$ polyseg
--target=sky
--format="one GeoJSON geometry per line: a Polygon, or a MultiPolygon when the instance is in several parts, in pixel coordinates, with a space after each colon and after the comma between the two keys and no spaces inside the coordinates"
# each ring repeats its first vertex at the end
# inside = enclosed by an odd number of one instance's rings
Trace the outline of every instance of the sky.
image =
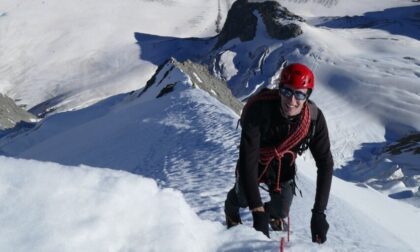
{"type": "MultiPolygon", "coordinates": [[[[60,4],[48,1],[6,1],[0,8],[0,41],[2,61],[0,65],[0,90],[28,108],[49,100],[57,111],[41,121],[31,130],[6,136],[0,139],[0,207],[0,251],[202,251],[278,251],[280,238],[284,233],[274,233],[270,240],[252,229],[252,218],[246,209],[242,213],[245,224],[230,230],[224,228],[223,204],[228,190],[233,186],[240,131],[236,127],[238,115],[204,91],[192,87],[191,78],[176,68],[165,74],[172,66],[168,63],[158,75],[154,86],[141,97],[134,97],[127,92],[141,89],[157,68],[155,63],[142,58],[144,46],[135,39],[134,32],[157,36],[162,41],[177,40],[182,46],[192,36],[207,38],[215,35],[215,20],[219,11],[225,18],[230,1],[127,1],[123,4],[110,1],[104,3],[92,0],[81,3],[66,0],[60,4]],[[178,83],[174,91],[158,99],[153,98],[163,87],[174,82],[178,83]]],[[[298,159],[299,183],[304,198],[296,197],[291,211],[292,235],[285,251],[416,251],[420,246],[416,236],[420,219],[419,200],[420,171],[418,156],[409,153],[399,156],[382,153],[382,148],[408,133],[420,130],[420,90],[418,85],[420,58],[416,26],[411,25],[420,9],[412,1],[383,1],[355,1],[351,5],[342,0],[329,7],[311,3],[298,4],[292,1],[280,1],[309,21],[301,24],[304,34],[290,41],[276,41],[268,37],[260,21],[257,38],[248,42],[232,41],[220,50],[222,69],[218,76],[229,77],[231,87],[240,89],[242,84],[234,81],[236,75],[245,73],[244,66],[252,65],[260,56],[248,59],[244,56],[260,47],[267,51],[262,73],[274,68],[275,57],[284,53],[289,61],[302,61],[315,70],[317,86],[312,98],[326,115],[335,163],[335,174],[330,202],[326,214],[331,226],[326,244],[319,245],[311,243],[309,224],[314,195],[316,169],[309,153],[298,159]],[[412,192],[410,199],[393,199],[387,195],[406,191],[412,192]],[[359,26],[374,22],[372,26],[363,29],[359,26]],[[344,15],[356,15],[349,22],[344,15]]],[[[258,86],[259,75],[246,84],[258,86]]],[[[155,55],[164,59],[167,52],[156,50],[155,55]]]]}

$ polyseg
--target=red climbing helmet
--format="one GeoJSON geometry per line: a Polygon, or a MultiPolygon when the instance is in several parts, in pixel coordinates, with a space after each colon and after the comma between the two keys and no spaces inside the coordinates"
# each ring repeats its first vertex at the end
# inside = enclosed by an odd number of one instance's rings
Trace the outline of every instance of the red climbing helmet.
{"type": "Polygon", "coordinates": [[[314,87],[314,75],[312,71],[306,66],[302,64],[298,63],[294,63],[287,66],[283,69],[280,76],[280,80],[279,84],[281,85],[286,84],[290,85],[295,89],[302,89],[306,88],[309,89],[313,89],[314,87]]]}

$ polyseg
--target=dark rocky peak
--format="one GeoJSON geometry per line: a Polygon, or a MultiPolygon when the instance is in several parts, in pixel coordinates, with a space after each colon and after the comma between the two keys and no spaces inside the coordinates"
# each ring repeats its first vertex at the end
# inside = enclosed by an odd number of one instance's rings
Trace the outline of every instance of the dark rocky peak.
{"type": "Polygon", "coordinates": [[[258,19],[255,15],[256,10],[261,16],[267,31],[270,36],[274,38],[283,40],[295,37],[302,33],[300,26],[293,21],[297,21],[303,22],[304,19],[292,13],[286,8],[280,5],[278,2],[274,1],[254,2],[246,0],[237,0],[232,6],[228,13],[226,21],[218,37],[218,41],[214,47],[218,48],[234,38],[238,38],[242,41],[247,41],[252,40],[255,36],[257,27],[258,19]]]}

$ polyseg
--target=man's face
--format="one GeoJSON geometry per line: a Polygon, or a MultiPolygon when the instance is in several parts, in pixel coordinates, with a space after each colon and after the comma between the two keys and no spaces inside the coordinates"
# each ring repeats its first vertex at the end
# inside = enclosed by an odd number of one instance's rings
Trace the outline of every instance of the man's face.
{"type": "Polygon", "coordinates": [[[285,84],[280,86],[280,93],[282,97],[281,102],[281,108],[284,115],[287,116],[292,117],[297,115],[300,114],[307,99],[307,93],[308,89],[293,89],[293,87],[289,85],[285,84]]]}

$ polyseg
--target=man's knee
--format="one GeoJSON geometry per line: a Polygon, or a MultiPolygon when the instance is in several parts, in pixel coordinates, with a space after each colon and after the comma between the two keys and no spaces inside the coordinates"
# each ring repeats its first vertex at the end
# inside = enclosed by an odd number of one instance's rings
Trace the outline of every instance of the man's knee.
{"type": "Polygon", "coordinates": [[[289,215],[290,207],[292,203],[293,197],[293,190],[292,186],[288,181],[281,186],[281,190],[280,192],[276,192],[270,193],[271,200],[269,205],[270,207],[270,214],[272,217],[279,218],[285,218],[289,215]]]}

